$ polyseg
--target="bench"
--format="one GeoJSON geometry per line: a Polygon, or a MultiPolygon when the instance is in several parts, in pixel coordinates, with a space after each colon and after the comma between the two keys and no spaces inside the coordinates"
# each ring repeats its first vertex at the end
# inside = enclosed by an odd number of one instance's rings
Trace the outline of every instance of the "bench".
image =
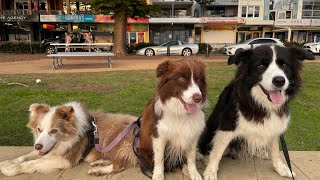
{"type": "Polygon", "coordinates": [[[63,65],[62,61],[62,57],[95,57],[93,56],[100,57],[107,57],[107,63],[108,63],[110,68],[112,68],[112,66],[111,57],[115,55],[114,54],[110,52],[59,52],[55,54],[48,54],[47,56],[52,58],[53,69],[56,69],[62,66],[63,65]],[[59,58],[60,60],[60,65],[59,62],[59,58]],[[57,63],[57,67],[56,65],[57,63]]]}
{"type": "Polygon", "coordinates": [[[89,48],[89,49],[94,48],[106,48],[110,50],[113,45],[113,43],[50,43],[50,46],[54,46],[55,52],[56,54],[58,51],[58,49],[62,49],[69,48],[69,50],[76,48],[80,48],[84,49],[89,48]]]}

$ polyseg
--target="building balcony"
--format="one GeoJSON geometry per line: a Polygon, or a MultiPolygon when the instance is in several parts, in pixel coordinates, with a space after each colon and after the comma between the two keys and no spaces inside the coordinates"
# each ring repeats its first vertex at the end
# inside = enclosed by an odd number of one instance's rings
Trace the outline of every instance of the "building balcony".
{"type": "Polygon", "coordinates": [[[28,10],[1,10],[0,13],[0,15],[10,16],[25,15],[30,15],[34,14],[33,10],[31,14],[28,14],[28,10]]]}
{"type": "Polygon", "coordinates": [[[163,8],[161,7],[169,8],[173,6],[177,8],[183,8],[192,6],[195,3],[191,0],[153,0],[153,6],[157,6],[163,8]]]}
{"type": "MultiPolygon", "coordinates": [[[[81,14],[86,15],[98,15],[101,13],[98,11],[91,10],[89,11],[71,11],[70,15],[83,15],[81,14]]],[[[42,15],[58,15],[67,14],[67,13],[61,10],[41,10],[40,13],[42,15]]]]}

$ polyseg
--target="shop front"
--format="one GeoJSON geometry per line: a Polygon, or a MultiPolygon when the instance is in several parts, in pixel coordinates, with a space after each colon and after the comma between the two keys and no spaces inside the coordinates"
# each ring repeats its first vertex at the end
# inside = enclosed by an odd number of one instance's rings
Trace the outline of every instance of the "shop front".
{"type": "Polygon", "coordinates": [[[210,43],[213,48],[220,48],[225,46],[226,45],[231,44],[235,44],[236,42],[237,32],[237,28],[238,24],[244,24],[245,20],[244,19],[232,18],[212,18],[209,17],[205,18],[200,18],[200,22],[199,25],[201,25],[202,29],[201,42],[206,43],[210,43]]]}
{"type": "MultiPolygon", "coordinates": [[[[62,34],[67,31],[73,31],[86,32],[91,31],[94,37],[94,41],[102,43],[105,42],[113,42],[114,20],[110,16],[100,15],[41,15],[40,19],[43,27],[44,36],[50,38],[54,37],[58,34],[62,34]],[[44,28],[48,26],[50,28],[44,28]]],[[[128,18],[127,33],[127,42],[134,43],[145,42],[149,42],[149,33],[148,18],[139,18],[135,19],[131,18],[128,18]]]]}
{"type": "Polygon", "coordinates": [[[30,42],[31,41],[38,40],[38,31],[33,30],[38,28],[37,27],[38,23],[34,23],[38,21],[38,19],[36,15],[0,15],[0,41],[4,41],[17,42],[26,41],[30,42]]]}
{"type": "Polygon", "coordinates": [[[161,44],[168,41],[173,40],[178,40],[186,42],[189,42],[189,37],[192,37],[192,33],[194,29],[194,25],[192,24],[151,24],[150,27],[150,42],[157,44],[161,44]]]}
{"type": "Polygon", "coordinates": [[[274,35],[274,37],[279,39],[284,42],[284,41],[291,42],[296,42],[301,44],[305,43],[314,42],[319,42],[320,40],[320,20],[318,19],[295,19],[293,20],[276,20],[275,22],[275,26],[273,31],[274,35]]]}

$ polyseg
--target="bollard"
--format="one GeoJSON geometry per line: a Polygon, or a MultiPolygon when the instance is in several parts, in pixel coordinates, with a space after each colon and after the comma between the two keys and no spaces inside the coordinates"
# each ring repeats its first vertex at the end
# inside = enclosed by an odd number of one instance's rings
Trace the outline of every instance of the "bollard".
{"type": "Polygon", "coordinates": [[[170,47],[171,46],[167,45],[167,56],[170,56],[170,47]]]}
{"type": "Polygon", "coordinates": [[[209,57],[209,51],[208,44],[206,44],[206,57],[209,57]]]}

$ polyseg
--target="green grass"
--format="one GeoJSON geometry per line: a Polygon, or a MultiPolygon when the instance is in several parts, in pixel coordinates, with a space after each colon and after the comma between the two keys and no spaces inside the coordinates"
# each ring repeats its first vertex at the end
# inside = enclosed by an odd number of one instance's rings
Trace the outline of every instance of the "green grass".
{"type": "MultiPolygon", "coordinates": [[[[17,82],[29,85],[29,88],[21,86],[0,84],[0,145],[32,145],[32,135],[26,127],[28,119],[28,107],[33,103],[47,103],[51,105],[61,104],[70,101],[78,101],[84,103],[90,110],[101,109],[111,112],[115,112],[130,113],[137,116],[141,114],[148,100],[153,96],[156,82],[155,74],[155,70],[139,70],[135,71],[119,71],[92,73],[28,74],[0,75],[0,80],[2,79],[8,82],[17,82]],[[43,81],[39,85],[34,82],[39,78],[43,81]]],[[[290,150],[320,150],[320,89],[320,81],[319,77],[320,69],[320,63],[305,63],[302,75],[304,81],[303,86],[299,94],[291,104],[292,119],[288,130],[285,135],[290,150]]],[[[228,66],[223,63],[209,63],[207,66],[207,78],[208,82],[210,107],[205,110],[207,116],[211,113],[212,109],[225,85],[227,85],[234,75],[235,66],[228,66]]]]}

